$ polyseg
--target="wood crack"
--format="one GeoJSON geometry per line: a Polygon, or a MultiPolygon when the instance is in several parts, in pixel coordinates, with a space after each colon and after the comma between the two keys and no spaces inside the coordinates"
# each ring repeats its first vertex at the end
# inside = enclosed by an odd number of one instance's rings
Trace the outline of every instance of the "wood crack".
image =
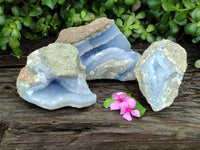
{"type": "MultiPolygon", "coordinates": [[[[7,121],[3,120],[5,121],[0,121],[0,143],[2,142],[2,139],[4,135],[6,130],[8,130],[8,126],[9,126],[7,121]]],[[[2,144],[0,144],[0,145],[1,145],[2,144]]]]}

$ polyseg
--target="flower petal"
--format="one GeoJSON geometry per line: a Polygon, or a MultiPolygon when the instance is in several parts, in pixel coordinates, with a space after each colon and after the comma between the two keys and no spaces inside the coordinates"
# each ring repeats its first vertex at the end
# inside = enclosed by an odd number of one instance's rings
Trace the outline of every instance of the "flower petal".
{"type": "Polygon", "coordinates": [[[140,117],[140,113],[139,110],[135,109],[136,110],[132,110],[131,113],[132,115],[136,117],[140,117]]]}
{"type": "Polygon", "coordinates": [[[120,108],[120,102],[118,101],[114,101],[116,102],[111,103],[110,108],[112,110],[119,110],[120,108]]]}
{"type": "Polygon", "coordinates": [[[120,93],[119,98],[124,99],[126,97],[126,93],[120,93]]]}
{"type": "Polygon", "coordinates": [[[119,94],[118,93],[114,93],[113,95],[112,93],[112,99],[119,99],[119,94]]]}
{"type": "Polygon", "coordinates": [[[127,95],[125,99],[128,101],[129,100],[133,100],[133,98],[131,98],[131,97],[127,95]]]}
{"type": "Polygon", "coordinates": [[[129,112],[126,112],[122,117],[127,120],[130,121],[132,120],[132,118],[129,112]]]}
{"type": "Polygon", "coordinates": [[[136,104],[136,102],[133,98],[129,98],[128,100],[130,108],[132,109],[135,108],[136,104]]]}
{"type": "Polygon", "coordinates": [[[120,115],[122,115],[126,113],[126,108],[121,108],[120,111],[120,115]]]}
{"type": "Polygon", "coordinates": [[[127,108],[129,106],[129,102],[125,101],[126,102],[123,102],[119,104],[120,106],[120,108],[127,108]]]}

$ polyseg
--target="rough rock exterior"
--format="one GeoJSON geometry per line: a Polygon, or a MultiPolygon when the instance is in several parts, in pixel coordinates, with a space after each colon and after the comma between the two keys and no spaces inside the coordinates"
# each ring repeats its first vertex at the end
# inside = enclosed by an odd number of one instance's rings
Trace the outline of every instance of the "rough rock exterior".
{"type": "Polygon", "coordinates": [[[100,79],[115,79],[123,81],[131,80],[135,80],[134,72],[134,68],[137,62],[141,55],[138,53],[131,50],[131,46],[129,42],[126,38],[121,32],[115,24],[113,20],[105,18],[100,18],[85,26],[68,28],[61,31],[57,40],[55,41],[58,43],[70,43],[74,45],[79,51],[80,57],[82,62],[86,69],[87,80],[100,79]]]}
{"type": "Polygon", "coordinates": [[[85,39],[99,32],[104,29],[111,24],[115,23],[114,22],[114,20],[105,18],[99,18],[101,19],[97,19],[89,24],[84,26],[77,27],[73,27],[65,29],[62,30],[59,34],[59,36],[57,40],[55,41],[58,43],[66,43],[73,44],[85,39]]]}
{"type": "Polygon", "coordinates": [[[17,79],[17,90],[20,96],[29,102],[37,105],[43,108],[50,109],[50,110],[60,108],[65,106],[69,106],[81,108],[94,104],[96,101],[96,97],[89,89],[85,80],[85,68],[80,61],[79,54],[78,50],[74,46],[67,44],[54,43],[47,46],[48,47],[43,47],[31,53],[28,57],[26,66],[21,70],[19,75],[17,79]]]}
{"type": "Polygon", "coordinates": [[[154,111],[159,111],[171,105],[176,97],[177,98],[180,85],[187,67],[187,54],[185,50],[179,45],[175,43],[168,40],[163,40],[161,41],[157,41],[151,44],[149,48],[145,51],[140,59],[137,63],[134,72],[139,84],[140,90],[147,100],[147,101],[151,106],[154,111]]]}

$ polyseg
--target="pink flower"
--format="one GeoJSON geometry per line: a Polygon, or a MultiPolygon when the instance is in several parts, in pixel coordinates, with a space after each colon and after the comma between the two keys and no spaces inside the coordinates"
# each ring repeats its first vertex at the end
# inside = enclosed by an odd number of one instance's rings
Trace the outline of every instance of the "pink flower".
{"type": "Polygon", "coordinates": [[[128,99],[127,101],[120,104],[121,108],[120,114],[123,115],[122,117],[127,120],[130,121],[132,120],[131,114],[136,117],[140,117],[140,113],[139,110],[132,110],[134,109],[136,105],[136,101],[132,98],[128,98],[128,99]]]}
{"type": "Polygon", "coordinates": [[[110,105],[110,109],[113,110],[119,110],[121,108],[120,105],[122,102],[126,102],[128,98],[129,100],[130,97],[126,95],[126,93],[121,92],[119,93],[115,93],[112,95],[112,99],[116,99],[118,100],[114,102],[110,105]]]}

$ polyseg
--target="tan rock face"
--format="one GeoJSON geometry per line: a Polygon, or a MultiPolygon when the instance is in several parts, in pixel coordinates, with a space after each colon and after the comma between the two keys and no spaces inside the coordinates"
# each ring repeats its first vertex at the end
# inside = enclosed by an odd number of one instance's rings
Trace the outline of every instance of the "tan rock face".
{"type": "Polygon", "coordinates": [[[55,42],[58,43],[66,43],[73,44],[91,36],[92,35],[99,32],[100,31],[104,29],[111,24],[114,23],[114,20],[105,18],[99,18],[87,25],[78,27],[73,27],[61,30],[61,31],[58,38],[55,42]]]}

